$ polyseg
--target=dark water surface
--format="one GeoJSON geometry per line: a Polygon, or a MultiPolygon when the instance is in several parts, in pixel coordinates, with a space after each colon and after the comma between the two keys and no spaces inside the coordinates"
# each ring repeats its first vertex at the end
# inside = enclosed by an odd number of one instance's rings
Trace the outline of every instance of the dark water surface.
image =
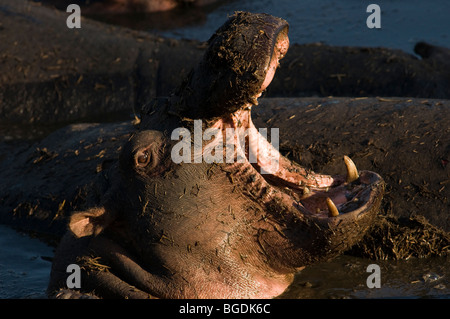
{"type": "Polygon", "coordinates": [[[323,42],[331,45],[366,46],[380,46],[401,49],[411,52],[415,43],[422,40],[439,45],[448,46],[450,42],[450,1],[440,0],[429,1],[417,0],[365,1],[352,0],[338,1],[324,1],[304,0],[300,1],[286,0],[246,0],[242,1],[233,1],[222,6],[209,14],[205,24],[163,33],[168,36],[195,37],[202,40],[207,40],[211,33],[221,25],[226,16],[236,10],[259,12],[265,12],[286,19],[290,25],[290,38],[293,43],[323,42]],[[381,29],[369,29],[366,24],[366,20],[370,13],[366,13],[367,6],[372,3],[378,4],[381,9],[381,29]]]}
{"type": "Polygon", "coordinates": [[[399,49],[412,53],[414,45],[419,41],[425,41],[437,45],[450,47],[450,1],[444,0],[425,1],[421,0],[383,0],[371,1],[349,0],[324,0],[320,1],[312,0],[243,0],[241,1],[223,1],[205,8],[185,9],[177,11],[176,14],[166,13],[122,15],[97,17],[111,23],[125,25],[133,28],[157,32],[166,37],[194,39],[206,41],[217,28],[222,25],[229,15],[236,11],[265,12],[286,19],[290,25],[289,37],[292,43],[301,43],[322,42],[330,45],[347,46],[354,46],[385,47],[399,49]],[[381,10],[381,29],[369,29],[366,24],[366,20],[371,13],[366,12],[368,5],[373,3],[378,4],[381,10]]]}
{"type": "Polygon", "coordinates": [[[53,249],[39,240],[18,232],[4,225],[0,225],[0,298],[46,298],[45,292],[49,278],[51,263],[48,259],[53,256],[53,249]]]}

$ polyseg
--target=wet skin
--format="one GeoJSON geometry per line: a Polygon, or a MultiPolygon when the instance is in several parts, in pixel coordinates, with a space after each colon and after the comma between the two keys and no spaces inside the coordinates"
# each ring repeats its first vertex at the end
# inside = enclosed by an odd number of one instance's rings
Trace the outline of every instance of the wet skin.
{"type": "MultiPolygon", "coordinates": [[[[95,293],[99,297],[172,298],[271,298],[280,294],[288,287],[297,271],[311,263],[332,258],[342,253],[360,239],[373,221],[379,208],[384,189],[383,179],[375,173],[367,171],[358,172],[350,160],[346,157],[347,175],[333,176],[315,173],[283,157],[256,129],[251,120],[251,109],[273,78],[280,59],[286,54],[289,44],[286,26],[274,35],[275,41],[258,89],[236,109],[213,116],[204,116],[203,133],[208,127],[217,129],[214,140],[203,141],[202,154],[209,153],[218,145],[225,145],[221,161],[195,163],[193,153],[191,162],[175,164],[172,160],[172,150],[177,141],[171,140],[170,132],[179,127],[186,127],[193,133],[191,112],[198,115],[198,110],[181,108],[167,100],[143,110],[140,130],[133,134],[123,148],[116,173],[114,185],[105,197],[103,206],[72,215],[69,225],[71,231],[66,235],[56,253],[49,290],[50,295],[61,297],[78,297],[79,293],[64,289],[66,264],[77,262],[84,270],[82,280],[82,293],[95,293]],[[228,150],[235,160],[230,163],[224,160],[228,150]],[[256,162],[250,162],[249,154],[256,154],[256,162]],[[236,133],[230,137],[229,129],[236,133]]],[[[271,17],[261,16],[270,21],[271,17]]]]}

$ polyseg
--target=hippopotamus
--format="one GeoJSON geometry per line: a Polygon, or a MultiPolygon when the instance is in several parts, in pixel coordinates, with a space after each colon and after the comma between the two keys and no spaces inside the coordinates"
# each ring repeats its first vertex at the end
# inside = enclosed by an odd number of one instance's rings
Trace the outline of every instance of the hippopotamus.
{"type": "Polygon", "coordinates": [[[384,189],[383,178],[371,171],[358,171],[351,159],[345,156],[346,174],[332,176],[313,172],[282,156],[274,143],[270,143],[251,121],[251,109],[258,104],[258,99],[270,83],[280,60],[287,52],[289,45],[287,21],[267,14],[236,12],[211,37],[202,60],[171,96],[154,99],[142,109],[140,126],[123,145],[117,165],[111,167],[114,180],[104,195],[101,204],[73,214],[70,218],[67,232],[55,253],[48,292],[51,297],[68,298],[86,295],[96,297],[155,298],[272,298],[281,294],[292,282],[294,274],[305,266],[337,256],[360,240],[377,215],[384,189]],[[67,268],[72,263],[81,268],[81,290],[68,289],[66,282],[68,275],[67,268]]]}

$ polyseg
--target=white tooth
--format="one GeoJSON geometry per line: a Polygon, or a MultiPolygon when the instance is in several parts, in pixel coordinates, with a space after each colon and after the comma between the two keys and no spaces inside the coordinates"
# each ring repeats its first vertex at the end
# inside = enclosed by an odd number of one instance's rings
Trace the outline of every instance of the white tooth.
{"type": "Polygon", "coordinates": [[[310,189],[309,188],[305,186],[303,192],[304,195],[306,195],[310,193],[310,189]]]}
{"type": "Polygon", "coordinates": [[[333,202],[329,197],[326,198],[326,202],[328,209],[329,213],[328,214],[329,217],[334,217],[339,216],[339,212],[337,208],[333,202]]]}
{"type": "Polygon", "coordinates": [[[348,156],[344,156],[344,160],[347,170],[347,180],[346,178],[347,183],[350,183],[358,179],[359,177],[358,171],[355,164],[354,163],[348,156]]]}

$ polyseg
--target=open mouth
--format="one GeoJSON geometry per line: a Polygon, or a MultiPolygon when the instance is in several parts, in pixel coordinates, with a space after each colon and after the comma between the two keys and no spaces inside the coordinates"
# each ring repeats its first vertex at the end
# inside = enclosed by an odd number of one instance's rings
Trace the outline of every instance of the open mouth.
{"type": "MultiPolygon", "coordinates": [[[[318,174],[306,169],[282,156],[265,138],[258,133],[251,119],[251,106],[247,105],[248,118],[242,118],[246,115],[234,112],[238,123],[246,123],[249,131],[253,133],[253,137],[249,142],[249,151],[258,154],[258,160],[252,165],[261,170],[273,173],[260,175],[272,186],[292,197],[295,207],[304,215],[312,216],[323,219],[331,219],[354,218],[377,209],[384,190],[384,182],[378,174],[368,171],[359,172],[355,164],[348,156],[344,156],[346,171],[345,175],[334,176],[318,174]],[[277,168],[270,167],[275,158],[277,162],[277,168]]],[[[286,32],[281,32],[277,38],[272,57],[268,67],[265,80],[261,87],[261,92],[255,96],[255,100],[260,97],[273,78],[276,70],[280,64],[279,61],[286,55],[289,45],[289,40],[286,32]]]]}
{"type": "MultiPolygon", "coordinates": [[[[289,47],[288,28],[286,21],[263,14],[238,13],[217,31],[209,41],[209,47],[202,61],[175,95],[173,104],[174,114],[181,113],[179,117],[207,119],[210,127],[220,130],[226,139],[227,147],[231,144],[234,149],[241,149],[241,157],[246,158],[247,164],[240,168],[241,179],[249,193],[259,193],[258,202],[282,201],[284,207],[295,207],[301,215],[327,220],[341,220],[350,216],[353,218],[378,209],[384,185],[380,176],[375,173],[367,171],[359,172],[350,158],[344,157],[347,174],[334,176],[315,173],[282,156],[279,152],[255,127],[251,118],[251,107],[258,104],[257,100],[271,83],[280,61],[287,53],[289,47]],[[226,131],[233,128],[235,135],[234,139],[229,141],[226,131]],[[257,177],[254,170],[247,170],[251,165],[260,173],[257,177]],[[251,158],[250,154],[256,154],[256,160],[251,158]]],[[[214,147],[212,142],[210,149],[214,147]]]]}
{"type": "Polygon", "coordinates": [[[371,210],[371,206],[377,199],[380,194],[380,183],[382,183],[381,177],[377,174],[369,171],[363,171],[358,173],[356,167],[351,159],[346,156],[344,158],[347,168],[349,172],[345,181],[337,185],[316,190],[309,195],[304,195],[299,202],[299,209],[304,213],[324,218],[335,218],[339,216],[349,215],[355,217],[371,210]]]}
{"type": "MultiPolygon", "coordinates": [[[[377,210],[384,190],[384,182],[378,174],[370,171],[359,171],[354,163],[348,156],[344,156],[346,171],[343,175],[328,175],[315,173],[284,157],[255,127],[251,119],[251,107],[247,107],[232,114],[232,125],[237,130],[237,134],[246,135],[236,139],[237,148],[244,148],[246,161],[259,172],[258,179],[264,180],[264,184],[274,190],[271,194],[283,193],[282,200],[286,205],[293,206],[303,215],[336,222],[340,220],[350,218],[355,219],[370,212],[377,210]],[[256,154],[252,160],[248,154],[256,154]],[[245,140],[245,146],[239,143],[245,140]]],[[[250,187],[255,187],[259,193],[263,187],[252,178],[248,179],[250,187]]],[[[221,125],[228,121],[221,119],[221,125]]]]}

